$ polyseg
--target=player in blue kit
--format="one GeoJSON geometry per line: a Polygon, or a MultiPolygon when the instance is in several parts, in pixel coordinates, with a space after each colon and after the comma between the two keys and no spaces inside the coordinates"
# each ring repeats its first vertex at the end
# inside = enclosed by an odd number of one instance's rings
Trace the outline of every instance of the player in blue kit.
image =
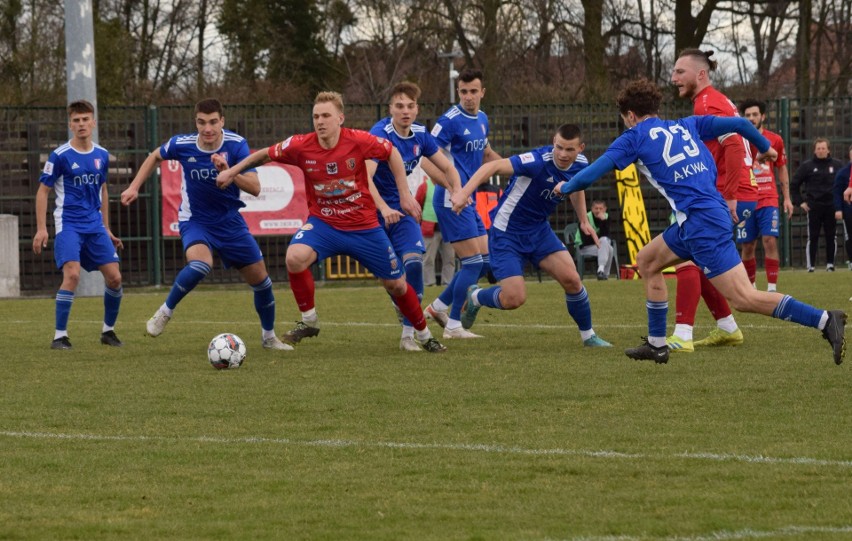
{"type": "MultiPolygon", "coordinates": [[[[481,337],[463,328],[460,320],[467,289],[487,273],[490,267],[486,231],[482,220],[473,206],[467,207],[457,214],[452,210],[451,193],[441,186],[436,186],[433,197],[433,204],[444,240],[451,243],[462,266],[443,292],[423,311],[444,328],[444,339],[481,337]]],[[[452,107],[438,119],[431,132],[440,147],[446,150],[459,174],[463,186],[474,173],[485,163],[501,158],[491,147],[488,140],[489,126],[487,115],[479,109],[485,90],[482,83],[482,73],[477,70],[466,70],[460,74],[457,85],[460,103],[452,107]]]]}
{"type": "Polygon", "coordinates": [[[619,95],[616,103],[627,128],[595,163],[555,188],[565,194],[586,188],[601,176],[615,169],[622,169],[635,162],[639,170],[669,202],[677,221],[637,253],[638,270],[645,283],[650,334],[642,345],[624,351],[629,358],[667,363],[669,355],[666,339],[667,289],[662,270],[677,262],[692,260],[737,310],[762,314],[820,329],[824,337],[832,345],[834,363],[841,364],[845,353],[845,326],[847,314],[840,310],[820,310],[780,293],[754,290],[730,234],[730,211],[715,187],[716,167],[711,153],[701,141],[735,131],[753,143],[760,152],[757,159],[775,160],[777,153],[749,121],[739,117],[694,116],[676,121],[663,120],[657,117],[662,96],[656,85],[646,80],[631,82],[619,95]]]}
{"type": "Polygon", "coordinates": [[[238,134],[224,129],[224,118],[221,103],[215,99],[206,99],[197,103],[195,109],[196,134],[174,136],[146,158],[130,185],[121,195],[121,201],[126,207],[138,198],[138,191],[162,160],[177,160],[182,166],[182,200],[179,210],[179,227],[187,264],[178,274],[164,303],[147,323],[147,333],[155,337],[162,333],[178,303],[211,271],[213,250],[217,252],[225,267],[236,267],[243,278],[253,289],[255,308],[260,318],[262,330],[262,344],[265,349],[292,350],[291,346],[280,341],[274,333],[275,313],[275,302],[272,285],[260,250],[239,210],[246,205],[240,200],[240,190],[256,196],[260,194],[260,183],[255,169],[250,169],[235,177],[233,183],[223,189],[218,188],[216,181],[218,173],[237,163],[250,154],[246,140],[238,134]]]}
{"type": "MultiPolygon", "coordinates": [[[[612,345],[597,336],[593,329],[589,299],[573,261],[565,246],[551,229],[548,217],[567,196],[554,191],[557,182],[568,180],[588,166],[588,159],[581,153],[584,148],[579,127],[571,124],[559,126],[554,136],[552,145],[538,148],[526,153],[487,163],[478,169],[462,190],[452,195],[453,211],[461,212],[466,208],[468,199],[478,187],[494,175],[512,175],[508,186],[490,215],[492,222],[489,239],[492,272],[499,282],[498,286],[482,289],[475,284],[469,286],[460,321],[465,329],[471,327],[481,306],[504,310],[516,309],[526,301],[526,291],[523,268],[526,261],[533,263],[553,277],[563,287],[568,312],[578,326],[585,347],[608,347],[612,345]]],[[[593,226],[589,223],[584,193],[580,191],[570,195],[581,229],[596,239],[593,226]]]]}
{"type": "Polygon", "coordinates": [[[55,263],[63,272],[62,283],[56,295],[55,314],[55,333],[51,349],[73,349],[66,329],[76,289],[79,282],[81,267],[87,271],[100,270],[105,279],[104,306],[105,311],[101,340],[102,344],[115,347],[123,346],[114,330],[123,294],[117,249],[123,248],[122,241],[112,234],[109,225],[107,177],[109,158],[108,151],[91,140],[96,123],[94,106],[89,101],[79,100],[68,105],[69,123],[72,138],[51,153],[39,179],[40,184],[36,197],[37,232],[33,240],[33,251],[39,255],[46,246],[49,236],[46,224],[48,197],[51,188],[56,191],[54,218],[56,233],[54,248],[55,263]]]}
{"type": "MultiPolygon", "coordinates": [[[[423,125],[415,122],[419,110],[417,101],[421,92],[418,86],[411,82],[402,82],[392,87],[389,107],[390,115],[375,124],[369,133],[389,140],[400,153],[404,163],[406,175],[418,174],[419,165],[428,159],[441,174],[432,176],[438,183],[455,191],[460,185],[459,175],[451,163],[439,150],[434,138],[423,125]]],[[[420,226],[414,218],[404,213],[400,204],[400,196],[394,175],[385,161],[370,160],[366,162],[367,171],[377,192],[373,195],[376,202],[380,224],[385,227],[395,252],[402,258],[407,282],[413,287],[418,297],[422,299],[424,287],[422,258],[425,248],[420,226]]],[[[416,352],[423,351],[414,338],[415,327],[403,316],[400,350],[416,352]]]]}

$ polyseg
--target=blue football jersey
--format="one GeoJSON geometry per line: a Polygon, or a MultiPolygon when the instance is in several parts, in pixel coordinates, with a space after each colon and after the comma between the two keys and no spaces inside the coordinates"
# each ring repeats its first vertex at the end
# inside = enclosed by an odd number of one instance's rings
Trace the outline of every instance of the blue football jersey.
{"type": "Polygon", "coordinates": [[[101,200],[102,187],[107,181],[109,154],[107,150],[95,143],[89,152],[81,152],[74,149],[69,142],[60,146],[51,153],[39,178],[39,182],[55,190],[55,207],[54,215],[57,234],[67,228],[83,233],[95,232],[103,229],[103,221],[101,213],[101,200]]]}
{"type": "Polygon", "coordinates": [[[553,161],[553,146],[544,146],[522,154],[509,157],[514,170],[514,174],[495,208],[491,211],[492,227],[514,233],[532,232],[544,222],[548,221],[549,216],[567,196],[553,190],[556,184],[570,179],[590,163],[583,154],[579,154],[573,164],[567,170],[560,169],[553,161]]]}
{"type": "Polygon", "coordinates": [[[678,223],[682,224],[691,208],[710,208],[720,206],[727,207],[716,187],[717,170],[712,154],[701,141],[713,137],[709,130],[708,116],[692,116],[675,121],[651,117],[625,132],[603,153],[613,161],[617,169],[623,169],[635,162],[640,173],[647,177],[649,181],[668,201],[676,216],[678,223]]]}
{"type": "MultiPolygon", "coordinates": [[[[418,166],[422,156],[431,157],[439,150],[434,138],[422,124],[415,123],[411,124],[411,134],[405,137],[397,133],[389,116],[377,122],[371,129],[369,133],[389,140],[399,152],[404,163],[406,175],[410,176],[418,166]]],[[[373,178],[374,184],[385,202],[392,208],[396,210],[401,210],[399,192],[393,175],[386,161],[378,161],[378,166],[373,178]]]]}
{"type": "Polygon", "coordinates": [[[489,124],[487,115],[481,111],[475,116],[469,114],[456,104],[437,120],[431,132],[440,147],[448,150],[454,165],[458,171],[463,185],[482,166],[485,149],[488,145],[489,124]]]}
{"type": "MultiPolygon", "coordinates": [[[[159,148],[163,159],[179,161],[182,167],[181,193],[182,199],[178,215],[180,221],[191,220],[211,224],[219,223],[229,215],[236,213],[245,205],[240,199],[240,189],[233,183],[223,190],[215,186],[218,172],[211,159],[212,154],[221,154],[230,166],[235,165],[250,154],[247,142],[243,137],[231,131],[223,130],[223,142],[217,150],[203,150],[198,145],[198,134],[176,135],[159,148]]],[[[243,172],[255,172],[257,169],[248,169],[243,172]]]]}

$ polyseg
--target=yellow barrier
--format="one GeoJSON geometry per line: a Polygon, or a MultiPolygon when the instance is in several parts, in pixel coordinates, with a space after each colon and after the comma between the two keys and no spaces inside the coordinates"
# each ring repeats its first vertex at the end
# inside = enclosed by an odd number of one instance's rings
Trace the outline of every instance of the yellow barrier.
{"type": "Polygon", "coordinates": [[[616,171],[617,187],[620,206],[622,210],[622,217],[630,264],[635,265],[637,252],[650,241],[650,232],[646,210],[640,187],[640,180],[635,165],[631,165],[624,170],[616,171]]]}
{"type": "Polygon", "coordinates": [[[357,261],[347,256],[340,255],[328,258],[325,262],[325,273],[327,279],[365,279],[374,278],[374,275],[364,267],[357,261]]]}

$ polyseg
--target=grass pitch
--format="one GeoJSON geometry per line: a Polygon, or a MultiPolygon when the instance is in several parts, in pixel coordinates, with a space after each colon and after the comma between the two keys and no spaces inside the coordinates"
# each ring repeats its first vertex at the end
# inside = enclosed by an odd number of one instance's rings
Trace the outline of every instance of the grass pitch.
{"type": "MultiPolygon", "coordinates": [[[[852,535],[852,355],[839,367],[832,364],[830,348],[817,331],[759,316],[736,314],[747,340],[742,347],[674,354],[665,366],[628,360],[621,352],[647,333],[641,281],[587,281],[597,333],[617,346],[610,350],[584,350],[557,283],[530,282],[528,304],[514,312],[481,311],[474,330],[486,339],[452,342],[444,356],[399,352],[399,331],[387,297],[379,286],[317,288],[322,333],[291,352],[262,351],[250,289],[199,289],[184,299],[163,335],[155,339],[144,336],[145,322],[165,298],[166,290],[126,290],[117,331],[126,344],[120,351],[99,345],[101,299],[77,298],[70,318],[73,351],[52,351],[53,299],[0,300],[5,349],[0,383],[0,539],[549,539],[584,540],[849,539],[852,535]],[[220,332],[238,333],[249,347],[246,362],[240,370],[216,371],[206,362],[207,341],[220,332]]],[[[781,274],[782,290],[823,308],[852,308],[852,272],[781,274]]],[[[276,289],[279,334],[298,316],[289,289],[276,289]]],[[[701,305],[696,338],[710,330],[711,318],[701,305]]],[[[670,281],[670,321],[674,318],[674,281],[670,281]]],[[[430,287],[427,302],[440,291],[430,287]]]]}

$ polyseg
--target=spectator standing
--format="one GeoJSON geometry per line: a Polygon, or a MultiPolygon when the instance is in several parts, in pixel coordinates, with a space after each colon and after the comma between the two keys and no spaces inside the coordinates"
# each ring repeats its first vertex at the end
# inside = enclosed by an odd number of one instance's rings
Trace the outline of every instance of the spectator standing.
{"type": "Polygon", "coordinates": [[[793,203],[807,213],[808,229],[807,252],[807,264],[808,272],[814,272],[819,241],[820,232],[824,233],[826,244],[826,271],[833,272],[835,268],[835,232],[836,228],[835,207],[833,193],[835,176],[842,166],[840,161],[831,157],[829,147],[829,140],[825,138],[816,138],[814,144],[814,157],[802,163],[794,174],[790,187],[793,203]],[[801,193],[804,186],[804,195],[801,193]]]}

